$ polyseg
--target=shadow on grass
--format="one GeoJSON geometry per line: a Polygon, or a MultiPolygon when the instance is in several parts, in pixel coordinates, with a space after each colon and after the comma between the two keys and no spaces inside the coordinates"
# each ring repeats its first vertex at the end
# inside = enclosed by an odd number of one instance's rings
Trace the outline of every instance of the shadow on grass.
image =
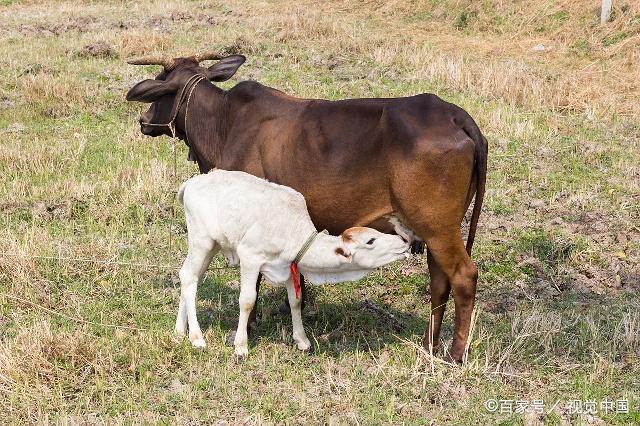
{"type": "MultiPolygon", "coordinates": [[[[524,369],[529,365],[560,365],[567,361],[589,363],[594,360],[594,354],[618,362],[637,350],[639,342],[636,335],[639,322],[638,306],[640,299],[637,292],[606,296],[567,290],[563,291],[543,292],[535,286],[519,288],[506,286],[483,289],[477,297],[478,316],[473,343],[476,352],[485,355],[493,362],[501,362],[505,354],[512,354],[505,360],[524,369]]],[[[400,293],[393,295],[393,306],[380,300],[388,300],[388,292],[381,291],[385,284],[378,283],[367,288],[363,296],[362,287],[346,288],[342,291],[325,291],[313,286],[303,314],[305,329],[314,347],[315,353],[337,358],[346,353],[370,351],[374,353],[404,344],[403,339],[415,341],[420,339],[428,325],[428,304],[415,306],[416,293],[400,293]],[[408,307],[414,301],[414,308],[408,307]]],[[[223,334],[237,327],[239,288],[226,283],[237,278],[237,274],[231,273],[209,276],[198,288],[198,317],[203,330],[211,329],[223,334]]],[[[290,314],[281,314],[278,309],[285,297],[284,289],[263,285],[257,303],[258,327],[251,336],[251,345],[285,343],[292,347],[290,314]]],[[[441,337],[446,346],[452,337],[453,321],[453,304],[451,300],[443,326],[441,337]]],[[[163,285],[172,285],[168,279],[163,285]]]]}
{"type": "MultiPolygon", "coordinates": [[[[303,321],[307,335],[312,342],[316,354],[324,353],[335,357],[344,352],[360,351],[364,350],[379,351],[386,345],[399,343],[399,338],[410,339],[417,335],[421,337],[427,325],[427,319],[409,312],[400,311],[384,303],[369,299],[363,299],[353,302],[330,302],[316,300],[315,294],[317,290],[311,289],[303,314],[303,321]]],[[[202,329],[218,328],[226,332],[236,328],[238,319],[238,302],[239,290],[221,282],[225,280],[208,278],[199,286],[198,293],[199,304],[198,317],[202,329]]],[[[255,346],[257,339],[275,343],[291,339],[291,318],[289,313],[281,313],[279,309],[286,295],[284,288],[267,287],[263,283],[257,302],[258,326],[251,336],[251,344],[255,346]]]]}

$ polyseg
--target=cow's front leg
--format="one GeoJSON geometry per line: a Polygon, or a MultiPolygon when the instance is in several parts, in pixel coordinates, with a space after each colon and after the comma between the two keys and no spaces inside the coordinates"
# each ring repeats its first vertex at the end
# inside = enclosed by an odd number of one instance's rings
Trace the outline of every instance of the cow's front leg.
{"type": "Polygon", "coordinates": [[[241,283],[239,301],[239,307],[240,311],[238,325],[235,335],[234,341],[235,353],[239,361],[248,355],[248,333],[247,328],[250,315],[256,301],[257,295],[256,284],[259,274],[259,266],[242,264],[241,262],[241,283]]]}
{"type": "Polygon", "coordinates": [[[298,349],[304,351],[308,351],[311,346],[310,342],[305,333],[301,316],[302,302],[301,298],[304,293],[301,292],[300,299],[296,297],[295,289],[291,277],[286,283],[289,304],[291,312],[293,332],[293,338],[297,345],[298,349]]]}

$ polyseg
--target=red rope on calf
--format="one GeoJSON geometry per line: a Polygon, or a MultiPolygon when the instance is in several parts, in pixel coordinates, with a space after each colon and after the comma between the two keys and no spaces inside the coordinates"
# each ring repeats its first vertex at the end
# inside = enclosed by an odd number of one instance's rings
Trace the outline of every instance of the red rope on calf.
{"type": "Polygon", "coordinates": [[[290,266],[291,273],[295,291],[296,295],[296,299],[299,299],[301,288],[298,270],[296,262],[292,262],[290,266]]]}

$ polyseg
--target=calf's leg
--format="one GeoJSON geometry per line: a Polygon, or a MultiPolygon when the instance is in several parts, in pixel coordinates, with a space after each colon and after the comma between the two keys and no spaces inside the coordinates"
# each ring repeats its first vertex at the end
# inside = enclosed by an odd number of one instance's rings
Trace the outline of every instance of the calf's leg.
{"type": "Polygon", "coordinates": [[[293,333],[293,338],[299,350],[305,351],[310,350],[311,344],[305,333],[302,321],[301,313],[302,307],[302,298],[304,293],[301,292],[300,299],[296,297],[296,294],[292,279],[286,281],[286,286],[289,304],[291,312],[293,333]]]}
{"type": "Polygon", "coordinates": [[[196,315],[196,299],[197,285],[203,274],[206,270],[215,252],[212,244],[204,242],[195,242],[190,240],[188,254],[179,273],[181,284],[181,292],[177,318],[176,320],[175,331],[177,335],[184,335],[188,324],[189,338],[194,347],[203,348],[206,346],[196,315]]]}
{"type": "MultiPolygon", "coordinates": [[[[305,305],[306,293],[307,292],[306,288],[305,279],[303,275],[304,274],[300,274],[301,297],[301,310],[304,310],[305,305]]],[[[290,304],[288,296],[287,296],[282,304],[281,304],[279,309],[282,314],[290,313],[290,304]]]]}
{"type": "Polygon", "coordinates": [[[241,263],[241,283],[239,301],[239,305],[240,311],[238,325],[234,340],[235,353],[240,360],[248,355],[248,336],[247,327],[252,309],[254,308],[257,296],[256,282],[259,275],[259,266],[247,265],[241,263]]]}
{"type": "MultiPolygon", "coordinates": [[[[257,330],[257,311],[256,313],[257,299],[258,295],[262,277],[260,272],[256,281],[256,302],[253,307],[249,316],[248,323],[248,334],[250,334],[256,330],[257,330]]],[[[233,330],[233,329],[228,332],[226,339],[226,344],[230,346],[234,345],[237,330],[233,330]]]]}
{"type": "Polygon", "coordinates": [[[182,337],[187,333],[188,320],[186,308],[184,300],[182,296],[182,289],[181,294],[179,298],[179,305],[178,310],[175,327],[175,334],[182,337]]]}

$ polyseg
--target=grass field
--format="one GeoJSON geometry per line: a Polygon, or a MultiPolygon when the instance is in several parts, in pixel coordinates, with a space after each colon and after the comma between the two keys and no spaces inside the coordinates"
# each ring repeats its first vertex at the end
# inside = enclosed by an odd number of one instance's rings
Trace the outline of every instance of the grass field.
{"type": "MultiPolygon", "coordinates": [[[[94,1],[0,1],[0,423],[121,424],[140,423],[218,424],[259,423],[314,424],[640,424],[640,5],[634,0],[614,0],[613,21],[600,26],[597,1],[558,0],[486,1],[224,1],[94,1]],[[186,252],[182,211],[172,220],[173,190],[198,169],[186,160],[186,146],[177,144],[177,177],[173,177],[172,141],[142,137],[136,123],[142,106],[125,102],[124,95],[133,84],[158,72],[157,67],[129,67],[127,57],[160,52],[176,56],[212,49],[249,57],[226,88],[243,79],[255,79],[296,96],[326,98],[401,96],[430,91],[466,109],[476,119],[490,143],[488,189],[473,257],[481,272],[471,354],[465,366],[450,366],[425,352],[418,346],[429,316],[426,259],[422,257],[378,271],[362,281],[314,289],[303,320],[316,352],[304,356],[291,344],[290,318],[277,313],[284,292],[264,285],[259,304],[260,324],[247,361],[238,365],[224,338],[237,319],[237,270],[212,268],[199,289],[198,312],[208,346],[203,353],[172,337],[178,294],[177,270],[186,252]],[[544,413],[509,414],[486,410],[485,400],[544,400],[544,413]],[[570,400],[603,402],[628,399],[630,412],[573,413],[566,407],[570,400]],[[102,264],[46,257],[101,259],[102,264]]],[[[453,305],[451,301],[443,331],[445,344],[451,341],[453,305]]]]}

